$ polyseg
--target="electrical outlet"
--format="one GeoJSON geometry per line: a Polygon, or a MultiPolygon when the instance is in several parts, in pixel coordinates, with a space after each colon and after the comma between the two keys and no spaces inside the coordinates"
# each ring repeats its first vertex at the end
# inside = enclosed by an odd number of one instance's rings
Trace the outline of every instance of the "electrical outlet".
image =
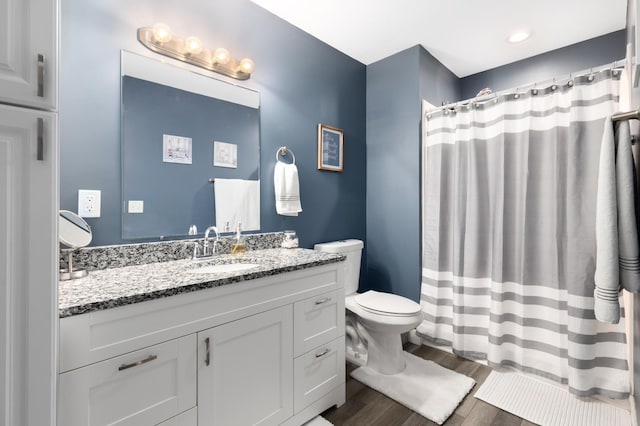
{"type": "Polygon", "coordinates": [[[95,218],[100,217],[101,195],[101,190],[78,190],[78,215],[82,217],[91,218],[95,218]]]}

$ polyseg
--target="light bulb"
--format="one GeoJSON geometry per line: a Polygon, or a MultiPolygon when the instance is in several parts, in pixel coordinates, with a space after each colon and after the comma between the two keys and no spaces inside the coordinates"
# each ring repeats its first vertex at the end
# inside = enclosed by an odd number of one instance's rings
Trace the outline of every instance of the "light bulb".
{"type": "Polygon", "coordinates": [[[165,43],[171,41],[172,37],[172,32],[169,26],[160,22],[153,25],[152,30],[153,36],[155,40],[161,43],[165,43]]]}
{"type": "Polygon", "coordinates": [[[202,50],[203,48],[201,40],[196,37],[192,36],[185,39],[185,49],[188,54],[195,55],[199,54],[202,50]]]}
{"type": "Polygon", "coordinates": [[[253,72],[254,68],[254,64],[252,60],[247,58],[240,60],[240,71],[247,74],[251,74],[253,72]]]}
{"type": "Polygon", "coordinates": [[[511,43],[519,43],[525,40],[530,37],[531,33],[527,31],[519,31],[512,34],[508,37],[508,41],[511,43]]]}
{"type": "Polygon", "coordinates": [[[214,57],[213,59],[215,63],[221,64],[223,65],[229,63],[230,59],[230,54],[228,50],[224,48],[217,48],[214,53],[214,57]]]}

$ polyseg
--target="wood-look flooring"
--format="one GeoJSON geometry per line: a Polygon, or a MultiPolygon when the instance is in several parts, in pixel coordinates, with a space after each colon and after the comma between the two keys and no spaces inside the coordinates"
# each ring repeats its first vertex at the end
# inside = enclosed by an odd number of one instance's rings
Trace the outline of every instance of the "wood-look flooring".
{"type": "MultiPolygon", "coordinates": [[[[369,426],[437,426],[437,423],[427,419],[380,393],[351,378],[349,374],[356,366],[347,363],[346,403],[339,408],[333,407],[325,411],[322,415],[336,426],[344,425],[369,426]]],[[[474,398],[474,394],[491,372],[491,368],[427,346],[420,346],[409,343],[405,345],[405,350],[425,359],[438,363],[442,366],[473,378],[477,383],[450,417],[443,425],[450,426],[482,426],[486,425],[497,426],[534,426],[534,424],[507,412],[501,410],[478,399],[474,398]]]]}

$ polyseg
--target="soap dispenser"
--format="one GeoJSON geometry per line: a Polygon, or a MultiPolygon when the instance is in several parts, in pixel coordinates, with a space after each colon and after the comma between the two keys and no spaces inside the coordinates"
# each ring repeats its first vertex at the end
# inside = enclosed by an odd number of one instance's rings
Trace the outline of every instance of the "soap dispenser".
{"type": "Polygon", "coordinates": [[[242,236],[241,231],[241,222],[238,221],[236,227],[236,241],[232,244],[231,249],[231,254],[236,255],[240,255],[246,253],[246,245],[242,236]]]}

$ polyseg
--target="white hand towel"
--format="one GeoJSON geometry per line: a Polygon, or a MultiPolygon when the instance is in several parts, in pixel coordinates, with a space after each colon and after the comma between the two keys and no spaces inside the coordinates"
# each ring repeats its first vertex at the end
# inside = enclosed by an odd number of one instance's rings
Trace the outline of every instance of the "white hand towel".
{"type": "Polygon", "coordinates": [[[220,232],[224,232],[225,224],[229,224],[230,230],[234,230],[237,222],[241,222],[243,231],[260,230],[260,181],[236,179],[224,179],[216,178],[214,185],[216,221],[216,225],[220,232]]]}
{"type": "Polygon", "coordinates": [[[302,211],[300,199],[300,195],[298,175],[298,171],[295,164],[288,164],[278,161],[275,165],[274,176],[275,198],[276,210],[277,214],[288,216],[296,216],[302,211]]]}

